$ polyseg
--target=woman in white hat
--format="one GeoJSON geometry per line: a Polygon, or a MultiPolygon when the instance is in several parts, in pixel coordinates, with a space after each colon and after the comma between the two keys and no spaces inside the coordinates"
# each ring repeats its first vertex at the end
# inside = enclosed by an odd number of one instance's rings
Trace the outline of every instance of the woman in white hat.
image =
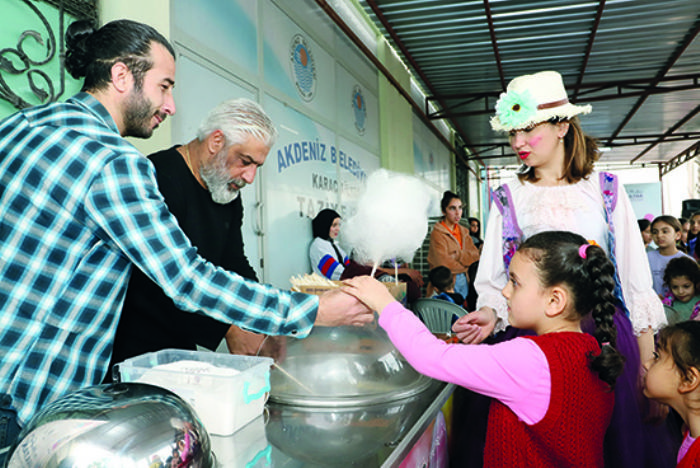
{"type": "Polygon", "coordinates": [[[553,230],[573,231],[605,248],[616,264],[621,308],[615,318],[618,331],[618,348],[626,357],[627,391],[618,378],[616,405],[611,432],[624,432],[609,446],[620,456],[608,460],[608,464],[615,467],[674,466],[673,454],[667,462],[665,452],[646,440],[642,432],[646,430],[638,408],[642,397],[637,387],[641,363],[652,357],[654,350],[653,335],[666,321],[662,304],[652,288],[652,278],[633,210],[626,194],[613,175],[594,171],[594,164],[600,156],[596,142],[581,129],[577,115],[591,112],[591,106],[578,106],[570,103],[560,74],[552,70],[514,78],[496,104],[496,115],[490,120],[493,130],[508,132],[511,147],[523,164],[516,179],[498,188],[494,193],[494,202],[490,211],[479,268],[475,284],[478,295],[477,310],[459,320],[453,327],[459,338],[466,342],[477,343],[507,327],[507,303],[501,292],[507,281],[507,268],[516,247],[524,239],[538,232],[553,230]],[[614,428],[618,420],[624,427],[614,428]]]}

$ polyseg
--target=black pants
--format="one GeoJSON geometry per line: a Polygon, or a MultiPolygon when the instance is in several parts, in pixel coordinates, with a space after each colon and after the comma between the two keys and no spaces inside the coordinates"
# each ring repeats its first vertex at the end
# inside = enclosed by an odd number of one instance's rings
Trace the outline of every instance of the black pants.
{"type": "Polygon", "coordinates": [[[20,430],[17,419],[17,413],[11,406],[12,398],[8,395],[4,394],[0,394],[0,467],[4,467],[6,464],[6,458],[12,445],[17,441],[20,430]]]}

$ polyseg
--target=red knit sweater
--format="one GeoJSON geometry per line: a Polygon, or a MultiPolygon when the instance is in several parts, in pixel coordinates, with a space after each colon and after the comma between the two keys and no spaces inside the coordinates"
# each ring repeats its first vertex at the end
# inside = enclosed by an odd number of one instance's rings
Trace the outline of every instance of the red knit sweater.
{"type": "Polygon", "coordinates": [[[690,447],[687,452],[681,460],[677,465],[677,468],[700,468],[700,438],[698,438],[690,447]]]}
{"type": "Polygon", "coordinates": [[[589,369],[587,353],[600,351],[594,337],[584,333],[560,332],[531,337],[543,351],[548,361],[552,380],[550,403],[544,418],[534,425],[526,425],[507,406],[496,400],[491,403],[483,467],[549,467],[553,468],[572,467],[603,467],[603,446],[604,436],[611,418],[614,402],[614,393],[608,390],[608,386],[589,369]]]}

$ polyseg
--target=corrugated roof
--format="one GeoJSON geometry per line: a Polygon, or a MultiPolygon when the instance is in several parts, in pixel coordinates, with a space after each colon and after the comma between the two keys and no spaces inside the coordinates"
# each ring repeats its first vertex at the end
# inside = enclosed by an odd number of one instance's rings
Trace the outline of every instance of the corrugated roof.
{"type": "Polygon", "coordinates": [[[593,112],[581,119],[584,130],[612,149],[603,154],[603,161],[623,161],[660,164],[667,170],[695,156],[700,149],[700,0],[627,0],[593,1],[551,0],[542,1],[514,0],[459,1],[455,0],[359,0],[362,7],[400,54],[439,110],[431,118],[448,118],[467,149],[485,165],[513,164],[506,138],[493,132],[487,124],[498,96],[513,77],[550,69],[562,73],[572,102],[592,104],[593,112]]]}

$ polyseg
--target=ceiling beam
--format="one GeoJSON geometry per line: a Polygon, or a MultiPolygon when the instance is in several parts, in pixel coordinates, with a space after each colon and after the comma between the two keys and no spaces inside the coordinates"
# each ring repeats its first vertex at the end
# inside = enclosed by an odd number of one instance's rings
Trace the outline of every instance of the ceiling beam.
{"type": "MultiPolygon", "coordinates": [[[[634,97],[648,96],[660,94],[667,94],[687,90],[700,89],[700,74],[694,74],[682,75],[663,78],[655,84],[651,84],[646,80],[631,80],[616,82],[600,82],[580,85],[578,99],[571,101],[577,103],[592,102],[634,97]],[[679,84],[672,85],[671,83],[680,82],[679,84]]],[[[460,103],[445,107],[443,111],[427,113],[428,118],[433,119],[450,118],[464,116],[489,114],[493,112],[493,106],[489,104],[489,99],[496,99],[500,93],[491,92],[489,93],[465,93],[440,96],[442,102],[452,99],[462,99],[460,103]],[[454,110],[475,102],[483,99],[484,105],[480,109],[462,112],[454,112],[454,110]]],[[[432,96],[427,96],[425,101],[437,98],[432,96]]]]}
{"type": "Polygon", "coordinates": [[[489,0],[484,0],[484,11],[486,16],[494,57],[499,75],[502,91],[506,91],[506,82],[500,54],[498,42],[496,36],[492,13],[489,4],[489,0]]]}
{"type": "MultiPolygon", "coordinates": [[[[699,15],[691,29],[686,34],[685,38],[671,55],[663,68],[657,74],[650,84],[650,88],[655,88],[663,79],[672,67],[682,55],[689,46],[694,40],[700,30],[700,17],[699,15]]],[[[632,118],[642,106],[651,93],[643,93],[627,114],[623,120],[611,135],[609,139],[610,141],[614,140],[617,135],[619,135],[632,118]]]]}
{"type": "MultiPolygon", "coordinates": [[[[682,132],[684,133],[632,135],[619,136],[607,146],[611,148],[622,147],[648,145],[658,142],[661,143],[666,143],[700,139],[700,132],[682,132]]],[[[495,155],[481,156],[485,159],[508,156],[505,152],[505,148],[510,148],[509,142],[505,141],[487,142],[473,145],[476,151],[475,156],[468,159],[474,159],[477,153],[482,155],[491,151],[497,150],[501,151],[500,155],[494,156],[495,155]]],[[[648,164],[648,161],[643,162],[648,164]]]]}
{"type": "Polygon", "coordinates": [[[699,141],[682,152],[667,162],[660,165],[660,176],[662,176],[674,169],[698,156],[700,153],[700,141],[699,141]]]}
{"type": "MultiPolygon", "coordinates": [[[[619,88],[644,89],[652,87],[648,78],[639,78],[623,80],[590,82],[582,84],[578,87],[587,91],[582,94],[588,94],[601,91],[610,88],[614,89],[619,88]]],[[[468,99],[490,97],[498,97],[501,91],[491,91],[489,92],[467,93],[459,93],[443,94],[435,96],[431,96],[432,100],[438,97],[442,99],[468,99]]],[[[674,75],[662,78],[657,84],[666,83],[678,81],[691,81],[697,84],[700,79],[700,73],[692,73],[681,75],[674,75]]],[[[574,87],[565,85],[568,91],[572,91],[574,87]]]]}
{"type": "Polygon", "coordinates": [[[666,141],[666,138],[674,133],[678,129],[697,115],[700,111],[700,104],[697,106],[671,127],[662,135],[648,146],[646,148],[630,161],[630,163],[633,163],[639,159],[645,154],[655,147],[659,144],[666,141]]]}
{"type": "Polygon", "coordinates": [[[584,55],[582,66],[576,84],[573,89],[572,100],[575,101],[577,97],[579,89],[582,83],[587,66],[596,36],[605,5],[605,0],[600,0],[597,11],[584,55]]]}
{"type": "MultiPolygon", "coordinates": [[[[375,0],[365,0],[390,36],[392,40],[401,51],[404,56],[411,66],[413,70],[420,78],[427,88],[430,93],[435,94],[434,87],[429,79],[415,60],[410,52],[393,28],[377,4],[375,0]]],[[[453,121],[451,123],[463,142],[469,147],[471,143],[466,133],[457,122],[453,121]]],[[[435,99],[442,108],[444,105],[440,99],[435,99]]],[[[425,115],[428,116],[429,108],[426,103],[426,108],[425,115]]],[[[463,155],[455,153],[461,159],[463,155]]],[[[467,161],[463,160],[464,164],[468,166],[467,161]]],[[[429,118],[427,120],[433,120],[429,118]]]]}

